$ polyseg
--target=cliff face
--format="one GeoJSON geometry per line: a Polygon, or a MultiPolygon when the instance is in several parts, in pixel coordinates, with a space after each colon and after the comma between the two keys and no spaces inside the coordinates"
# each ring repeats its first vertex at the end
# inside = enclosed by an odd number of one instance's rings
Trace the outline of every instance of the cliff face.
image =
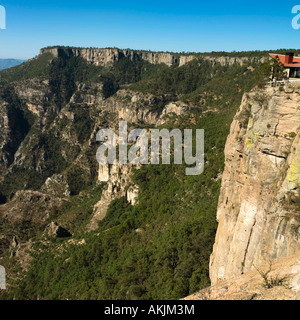
{"type": "Polygon", "coordinates": [[[128,58],[132,61],[140,59],[147,61],[152,64],[159,64],[163,63],[169,66],[171,66],[178,63],[180,67],[181,66],[189,62],[196,57],[192,55],[187,55],[173,54],[165,52],[155,52],[128,50],[129,49],[107,48],[99,49],[85,48],[81,49],[73,48],[45,48],[40,50],[40,54],[47,53],[51,53],[54,57],[65,56],[72,56],[81,57],[87,61],[98,66],[105,66],[110,65],[124,57],[128,58]]]}
{"type": "MultiPolygon", "coordinates": [[[[40,50],[40,54],[47,53],[51,53],[56,58],[62,56],[70,56],[81,57],[90,63],[99,66],[107,66],[111,65],[115,62],[124,57],[128,58],[132,61],[139,60],[145,60],[152,64],[166,64],[168,67],[176,64],[182,66],[196,58],[196,55],[192,54],[188,54],[184,55],[179,53],[158,52],[144,51],[139,51],[126,49],[110,48],[101,48],[97,49],[91,48],[68,48],[58,47],[56,48],[44,48],[40,50]]],[[[268,58],[247,57],[211,56],[207,55],[203,55],[202,58],[214,63],[218,63],[222,66],[237,64],[242,65],[250,62],[263,62],[268,58]]]]}
{"type": "Polygon", "coordinates": [[[92,217],[87,227],[88,230],[93,230],[97,229],[98,222],[102,220],[106,215],[107,210],[112,200],[123,197],[126,197],[127,201],[133,205],[137,204],[138,192],[138,187],[133,184],[131,180],[131,174],[132,165],[129,164],[125,165],[116,164],[114,165],[99,165],[98,176],[98,181],[101,182],[107,183],[106,189],[102,191],[101,199],[95,204],[92,217]]]}
{"type": "MultiPolygon", "coordinates": [[[[119,120],[124,120],[130,123],[141,123],[154,126],[163,122],[166,115],[170,113],[184,114],[188,108],[182,101],[172,102],[165,101],[165,97],[139,93],[126,89],[120,89],[115,95],[105,99],[102,93],[102,83],[76,83],[77,87],[69,102],[60,110],[55,110],[55,119],[50,119],[53,115],[51,111],[52,107],[45,108],[42,103],[52,96],[48,81],[29,80],[25,82],[16,83],[14,88],[17,96],[22,103],[22,110],[12,108],[9,102],[0,99],[0,126],[2,133],[0,140],[0,181],[8,181],[5,186],[11,187],[10,176],[19,170],[41,172],[53,164],[49,160],[50,154],[45,150],[43,138],[53,145],[55,139],[60,139],[60,143],[55,148],[60,158],[58,162],[68,166],[73,163],[85,172],[85,176],[91,179],[98,173],[98,183],[104,182],[107,186],[103,191],[94,207],[93,213],[88,228],[89,230],[97,228],[99,220],[104,219],[108,206],[112,200],[125,196],[130,204],[135,204],[139,189],[131,181],[131,166],[98,166],[95,155],[97,149],[95,145],[96,135],[100,127],[107,126],[113,128],[117,131],[119,120]],[[27,132],[23,132],[26,122],[23,109],[28,114],[35,120],[32,130],[25,136],[27,132]],[[89,127],[88,135],[82,137],[81,124],[89,127]],[[158,104],[166,105],[160,110],[155,108],[158,104]],[[84,122],[86,118],[90,119],[88,123],[84,122]],[[80,124],[76,126],[76,121],[80,124]]],[[[15,199],[0,206],[0,214],[5,214],[11,220],[34,219],[39,223],[44,223],[49,216],[51,209],[51,205],[59,205],[61,198],[69,197],[71,193],[68,175],[65,170],[62,174],[51,174],[47,177],[43,177],[44,181],[38,188],[41,192],[30,191],[26,185],[31,179],[21,176],[20,182],[20,192],[10,195],[15,199]],[[47,199],[46,206],[41,208],[42,199],[47,199]],[[34,206],[38,210],[33,210],[34,206]],[[13,213],[17,210],[18,214],[13,213]]],[[[0,204],[2,199],[0,191],[0,204]]]]}
{"type": "Polygon", "coordinates": [[[299,194],[300,172],[300,102],[299,89],[288,87],[283,90],[276,88],[269,88],[244,95],[240,109],[232,123],[225,149],[225,167],[218,207],[217,218],[219,224],[213,252],[210,263],[210,277],[213,285],[219,281],[237,277],[246,272],[270,260],[293,255],[300,249],[299,233],[300,229],[299,194]]]}
{"type": "MultiPolygon", "coordinates": [[[[80,49],[54,48],[41,50],[50,54],[33,59],[19,68],[2,73],[0,93],[0,127],[2,131],[0,157],[0,261],[10,271],[10,265],[26,267],[30,250],[35,250],[34,244],[48,237],[56,237],[60,226],[75,237],[82,237],[82,242],[73,237],[72,242],[84,243],[86,232],[97,229],[100,221],[100,233],[90,233],[84,252],[96,258],[103,254],[96,254],[91,247],[94,242],[104,247],[102,252],[112,252],[116,255],[100,262],[92,259],[91,264],[100,269],[93,270],[93,274],[101,274],[102,290],[95,298],[169,298],[180,297],[207,285],[208,262],[215,233],[215,206],[219,188],[218,181],[222,167],[221,161],[214,161],[223,151],[223,137],[231,121],[232,110],[236,110],[235,94],[248,91],[253,84],[255,63],[247,68],[226,68],[221,72],[214,72],[214,63],[219,71],[220,65],[247,64],[257,58],[199,55],[186,55],[113,49],[80,49]],[[167,128],[204,127],[212,143],[207,155],[208,163],[216,163],[202,178],[188,181],[180,169],[167,167],[157,170],[145,166],[133,177],[132,165],[99,166],[95,157],[98,146],[96,134],[100,128],[110,128],[117,132],[119,120],[127,120],[129,130],[136,127],[148,129],[163,125],[167,128]],[[107,93],[107,86],[112,84],[103,75],[107,71],[113,74],[115,68],[99,68],[97,77],[89,74],[77,77],[76,60],[88,70],[95,70],[80,59],[65,59],[61,66],[52,59],[59,56],[66,58],[70,56],[82,57],[91,64],[109,66],[123,57],[133,60],[143,59],[153,64],[182,65],[198,56],[210,61],[207,68],[199,68],[202,60],[191,64],[192,68],[181,68],[186,78],[181,84],[175,66],[170,71],[178,81],[178,94],[174,95],[173,85],[163,85],[165,66],[156,66],[159,71],[158,83],[164,89],[158,92],[151,89],[155,78],[144,79],[151,90],[134,91],[121,79],[116,93],[113,89],[107,93]],[[192,90],[191,79],[197,83],[197,91],[202,92],[199,103],[182,99],[184,92],[192,90]],[[109,205],[120,197],[125,198],[113,203],[110,208],[117,213],[111,219],[104,219],[109,205]],[[137,281],[138,287],[131,282],[136,276],[137,263],[140,270],[137,281]],[[223,89],[215,88],[216,81],[222,82],[223,89]],[[110,281],[112,272],[116,280],[114,285],[110,281]],[[116,262],[121,268],[114,274],[116,262]],[[228,87],[235,88],[227,97],[228,87]],[[106,236],[117,241],[106,241],[106,236]],[[12,260],[6,259],[10,251],[12,260]],[[106,276],[102,274],[102,270],[107,270],[106,276]]],[[[289,126],[286,137],[278,131],[281,125],[277,125],[274,134],[280,143],[293,143],[300,138],[288,135],[299,128],[289,126]]],[[[285,163],[293,167],[293,157],[289,156],[284,163],[285,153],[279,147],[268,152],[276,155],[276,170],[285,163]]],[[[294,192],[297,170],[292,169],[287,186],[294,192]]],[[[59,258],[61,244],[54,248],[50,242],[49,247],[49,260],[52,255],[59,258]]],[[[298,93],[290,93],[290,100],[280,92],[275,92],[288,104],[291,100],[296,103],[298,93]]],[[[74,276],[66,277],[63,270],[60,279],[77,279],[76,287],[87,281],[74,276]]],[[[247,144],[254,144],[256,129],[249,129],[247,144]]],[[[250,159],[255,152],[250,147],[244,151],[250,159]]],[[[232,202],[240,200],[232,193],[233,188],[228,190],[232,202]]],[[[287,222],[289,230],[296,231],[295,223],[287,222]]],[[[291,247],[297,243],[296,236],[291,236],[291,247]]],[[[77,291],[74,297],[87,298],[87,291],[80,296],[77,291]]],[[[242,128],[238,139],[242,139],[247,130],[242,128]]],[[[71,295],[57,294],[63,299],[71,299],[71,295]]],[[[267,115],[263,103],[253,114],[262,108],[267,115]]],[[[40,279],[36,279],[40,283],[51,283],[40,279]]],[[[36,284],[30,284],[30,288],[39,288],[36,284]]],[[[294,122],[295,113],[289,111],[294,122]]],[[[282,229],[278,236],[287,234],[282,229]]],[[[46,269],[47,262],[45,258],[45,265],[39,268],[46,269]]],[[[232,255],[232,262],[239,255],[232,255]]],[[[29,297],[23,292],[20,297],[29,297]]],[[[245,170],[246,162],[241,169],[245,170]]]]}

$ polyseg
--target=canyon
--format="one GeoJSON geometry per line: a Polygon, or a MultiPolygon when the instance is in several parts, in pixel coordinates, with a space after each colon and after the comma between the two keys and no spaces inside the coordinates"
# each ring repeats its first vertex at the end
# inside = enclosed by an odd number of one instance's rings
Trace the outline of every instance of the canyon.
{"type": "Polygon", "coordinates": [[[256,72],[261,64],[269,59],[267,55],[255,53],[233,55],[152,52],[112,48],[97,49],[87,48],[50,47],[41,49],[40,55],[15,68],[2,71],[0,75],[0,125],[2,134],[0,138],[0,261],[12,275],[8,282],[8,292],[13,297],[32,299],[47,298],[67,299],[76,297],[96,299],[160,299],[164,298],[207,299],[243,299],[270,298],[299,299],[298,279],[300,215],[299,208],[300,160],[300,88],[292,84],[281,87],[255,87],[256,72]],[[138,127],[150,132],[154,128],[180,128],[205,129],[205,166],[203,174],[196,177],[186,177],[184,166],[100,164],[96,162],[97,132],[102,128],[109,128],[118,133],[118,121],[127,121],[129,131],[138,127]],[[286,285],[268,289],[262,286],[263,280],[258,270],[267,270],[271,260],[272,267],[269,277],[289,278],[286,285]],[[52,273],[55,268],[56,279],[73,278],[79,290],[68,289],[57,280],[54,293],[41,285],[53,281],[52,273]],[[14,277],[23,280],[20,291],[15,291],[14,277]],[[65,268],[72,259],[78,263],[71,268],[65,268]],[[36,282],[34,290],[26,278],[36,282]],[[34,259],[34,254],[41,254],[42,259],[34,259]],[[86,288],[86,278],[92,284],[86,288]],[[41,274],[39,269],[48,270],[41,274]]]}

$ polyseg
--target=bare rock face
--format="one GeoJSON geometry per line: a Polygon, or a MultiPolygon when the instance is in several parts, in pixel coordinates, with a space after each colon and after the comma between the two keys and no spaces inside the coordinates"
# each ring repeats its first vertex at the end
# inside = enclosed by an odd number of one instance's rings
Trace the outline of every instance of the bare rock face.
{"type": "Polygon", "coordinates": [[[52,222],[46,227],[45,231],[45,235],[46,233],[49,237],[60,238],[64,238],[69,237],[72,235],[67,230],[60,226],[55,222],[52,222]]]}
{"type": "Polygon", "coordinates": [[[232,279],[220,281],[216,284],[199,292],[185,298],[182,300],[300,300],[300,255],[299,254],[288,257],[279,259],[261,266],[257,269],[249,271],[244,274],[232,279]],[[266,280],[262,277],[266,275],[266,280]]]}
{"type": "Polygon", "coordinates": [[[58,197],[68,196],[70,195],[69,186],[67,182],[65,180],[62,175],[58,175],[56,174],[51,177],[47,178],[47,179],[41,189],[43,191],[55,197],[55,196],[58,197]]]}
{"type": "Polygon", "coordinates": [[[118,117],[121,120],[127,121],[129,123],[136,123],[143,122],[149,124],[155,124],[159,118],[160,112],[154,109],[157,103],[164,103],[164,97],[157,97],[151,94],[137,94],[131,90],[127,90],[121,89],[113,96],[104,101],[101,105],[101,109],[110,112],[114,112],[118,117]]]}
{"type": "Polygon", "coordinates": [[[22,82],[21,82],[15,87],[15,91],[17,94],[19,98],[24,99],[28,101],[33,104],[36,103],[40,103],[41,101],[45,101],[50,94],[49,85],[48,81],[43,81],[36,79],[30,79],[30,80],[22,82]]]}
{"type": "MultiPolygon", "coordinates": [[[[168,67],[176,64],[182,66],[196,58],[195,54],[186,54],[162,52],[141,51],[125,49],[111,48],[70,48],[56,47],[54,48],[45,48],[41,49],[40,54],[47,53],[51,53],[54,57],[65,56],[74,56],[81,57],[90,63],[99,66],[107,66],[112,64],[122,58],[125,57],[133,61],[142,59],[152,64],[166,64],[168,67]]],[[[262,62],[269,58],[257,58],[255,57],[251,58],[247,57],[213,56],[203,55],[202,57],[206,60],[223,65],[229,65],[238,64],[242,65],[252,60],[260,61],[262,62]]]]}
{"type": "Polygon", "coordinates": [[[108,182],[109,180],[109,166],[107,165],[99,165],[98,174],[98,181],[101,182],[108,182]]]}
{"type": "Polygon", "coordinates": [[[134,207],[137,203],[138,196],[139,194],[139,190],[138,186],[133,185],[135,186],[130,186],[127,191],[127,199],[128,203],[132,204],[134,207]]]}
{"type": "Polygon", "coordinates": [[[94,210],[93,215],[89,224],[87,227],[88,230],[95,230],[98,226],[98,222],[104,219],[107,211],[108,207],[112,200],[123,197],[126,197],[127,201],[133,205],[136,205],[137,201],[138,193],[138,187],[132,184],[131,177],[131,173],[132,165],[128,164],[124,165],[118,163],[113,165],[99,165],[98,178],[98,182],[106,182],[107,184],[105,189],[102,193],[101,198],[98,203],[94,206],[94,210]]]}
{"type": "Polygon", "coordinates": [[[167,120],[166,121],[166,116],[173,114],[179,116],[184,114],[187,113],[190,108],[190,107],[185,104],[185,103],[181,101],[176,101],[178,102],[171,102],[165,106],[158,121],[157,120],[156,126],[159,126],[164,124],[167,120]]]}
{"type": "Polygon", "coordinates": [[[125,57],[133,61],[140,59],[147,61],[152,64],[161,64],[163,63],[169,66],[171,66],[175,64],[179,64],[181,66],[189,62],[196,57],[193,55],[187,55],[175,54],[164,52],[138,51],[125,49],[111,48],[102,48],[98,49],[94,48],[84,48],[80,49],[76,48],[45,48],[40,51],[41,54],[46,53],[51,53],[54,57],[63,56],[61,55],[68,56],[74,55],[73,56],[81,57],[87,61],[98,66],[105,66],[110,65],[122,58],[125,57]]]}
{"type": "Polygon", "coordinates": [[[8,168],[8,167],[12,161],[11,143],[12,139],[12,130],[10,124],[8,110],[9,106],[6,102],[2,101],[0,101],[0,126],[1,130],[0,145],[1,150],[0,157],[0,173],[1,173],[8,168]]]}
{"type": "Polygon", "coordinates": [[[240,109],[232,123],[225,149],[226,159],[218,208],[217,217],[219,224],[212,256],[210,263],[210,275],[213,286],[219,281],[237,277],[269,260],[290,256],[300,250],[300,224],[299,199],[300,167],[300,102],[299,89],[290,88],[285,91],[274,88],[269,88],[261,91],[254,91],[244,96],[240,109]]]}
{"type": "Polygon", "coordinates": [[[97,84],[89,83],[90,84],[82,83],[78,83],[77,86],[77,90],[71,98],[69,103],[74,103],[90,105],[97,105],[101,104],[104,99],[102,92],[103,85],[100,83],[101,84],[97,84]]]}
{"type": "Polygon", "coordinates": [[[0,215],[6,218],[11,222],[19,222],[23,220],[29,220],[35,223],[40,224],[44,224],[50,214],[52,206],[59,206],[61,200],[44,193],[38,191],[26,190],[17,191],[17,192],[11,201],[7,203],[0,206],[0,215]]]}
{"type": "Polygon", "coordinates": [[[9,249],[10,253],[10,258],[14,259],[16,263],[17,261],[23,269],[27,269],[31,260],[32,260],[32,257],[30,253],[32,249],[33,243],[31,239],[25,242],[19,242],[15,235],[12,239],[11,244],[9,249]]]}
{"type": "Polygon", "coordinates": [[[219,56],[221,57],[215,56],[203,56],[204,59],[214,63],[218,63],[223,66],[228,65],[232,66],[230,65],[238,64],[242,66],[243,65],[249,62],[264,62],[269,58],[267,57],[258,58],[256,57],[251,58],[247,57],[241,57],[223,56],[219,56]]]}

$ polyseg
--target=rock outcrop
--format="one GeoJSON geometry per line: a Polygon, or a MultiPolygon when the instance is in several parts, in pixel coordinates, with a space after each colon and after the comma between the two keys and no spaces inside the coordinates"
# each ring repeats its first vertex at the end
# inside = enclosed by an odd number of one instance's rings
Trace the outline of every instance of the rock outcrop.
{"type": "Polygon", "coordinates": [[[122,58],[125,57],[133,61],[136,60],[143,60],[147,61],[152,64],[161,64],[163,63],[169,66],[176,64],[181,66],[189,62],[195,58],[195,55],[190,55],[176,54],[164,52],[160,52],[142,51],[126,49],[110,48],[70,48],[56,47],[54,48],[45,48],[41,49],[40,54],[47,53],[51,53],[54,57],[65,56],[72,56],[81,57],[92,64],[99,66],[107,66],[112,64],[122,58]]]}
{"type": "Polygon", "coordinates": [[[166,105],[163,110],[159,119],[156,124],[156,126],[158,126],[162,125],[166,122],[167,116],[172,115],[172,114],[175,115],[179,116],[184,114],[188,112],[191,108],[185,103],[181,101],[176,101],[178,102],[172,102],[166,105]]]}
{"type": "Polygon", "coordinates": [[[70,237],[72,236],[70,232],[64,228],[60,226],[55,222],[51,222],[46,228],[45,230],[45,234],[50,237],[59,238],[63,238],[70,237]]]}
{"type": "Polygon", "coordinates": [[[5,101],[0,102],[0,126],[1,130],[0,145],[1,150],[0,157],[0,174],[6,170],[9,166],[13,160],[12,150],[15,143],[15,139],[13,139],[13,135],[12,130],[9,119],[9,115],[8,111],[9,107],[8,103],[4,102],[5,101]]]}
{"type": "Polygon", "coordinates": [[[42,192],[29,190],[20,190],[22,191],[17,191],[11,201],[0,206],[0,215],[4,217],[9,221],[14,223],[19,222],[24,220],[39,224],[44,224],[49,217],[51,212],[51,207],[57,206],[61,203],[61,199],[52,197],[48,194],[42,192]]]}
{"type": "Polygon", "coordinates": [[[220,281],[236,278],[270,260],[290,256],[297,253],[300,249],[300,214],[299,210],[300,156],[300,89],[288,87],[284,90],[280,88],[271,88],[253,91],[249,94],[244,95],[240,109],[231,126],[225,149],[225,167],[218,207],[217,218],[219,224],[210,265],[210,275],[213,286],[220,281]]]}
{"type": "Polygon", "coordinates": [[[215,285],[185,298],[182,300],[300,300],[300,254],[285,258],[281,258],[274,261],[271,265],[268,263],[259,267],[257,270],[250,271],[233,279],[220,281],[215,285]],[[264,280],[263,276],[267,276],[264,280]]]}
{"type": "MultiPolygon", "coordinates": [[[[200,54],[185,54],[179,53],[159,52],[143,51],[127,49],[109,48],[79,48],[52,47],[48,48],[44,48],[40,50],[40,54],[49,53],[53,55],[53,57],[72,56],[81,57],[88,62],[97,66],[108,66],[125,57],[132,61],[141,60],[147,61],[152,64],[165,64],[168,66],[177,65],[182,66],[196,58],[200,54]]],[[[262,62],[269,58],[246,57],[222,56],[214,56],[203,54],[200,56],[204,59],[214,63],[219,63],[223,66],[237,64],[242,65],[253,61],[262,62]]]]}
{"type": "Polygon", "coordinates": [[[41,189],[42,191],[55,197],[59,197],[68,196],[70,195],[69,186],[62,175],[60,175],[54,174],[54,175],[46,179],[45,183],[44,184],[41,189]]]}
{"type": "Polygon", "coordinates": [[[130,164],[122,165],[118,163],[113,165],[99,165],[98,178],[98,182],[106,182],[107,184],[105,189],[102,193],[101,198],[98,203],[94,206],[94,210],[93,215],[90,222],[87,227],[88,230],[95,230],[98,226],[98,222],[104,219],[109,205],[111,201],[118,198],[125,197],[130,204],[134,205],[137,203],[138,191],[138,187],[134,185],[131,180],[131,173],[132,165],[130,164]]]}
{"type": "Polygon", "coordinates": [[[245,57],[239,56],[241,57],[227,56],[209,56],[206,55],[202,58],[216,64],[217,63],[218,63],[222,66],[231,66],[235,64],[237,64],[241,66],[250,62],[265,62],[268,58],[269,57],[264,57],[260,58],[256,57],[245,57]]]}

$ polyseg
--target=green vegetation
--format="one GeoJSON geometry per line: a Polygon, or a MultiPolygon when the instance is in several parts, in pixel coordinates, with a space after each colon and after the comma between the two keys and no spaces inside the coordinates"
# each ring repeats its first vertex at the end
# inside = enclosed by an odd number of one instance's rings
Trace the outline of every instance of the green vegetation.
{"type": "Polygon", "coordinates": [[[67,179],[71,195],[78,195],[81,191],[85,189],[89,186],[90,182],[92,182],[87,179],[88,176],[84,170],[80,168],[76,167],[72,167],[68,170],[67,175],[67,179]]]}
{"type": "MultiPolygon", "coordinates": [[[[19,297],[33,299],[37,298],[56,299],[72,298],[77,299],[151,299],[178,298],[209,285],[208,274],[208,261],[212,248],[216,226],[215,215],[219,192],[220,182],[212,179],[217,177],[223,162],[222,150],[216,152],[211,148],[216,143],[215,138],[211,133],[216,130],[223,116],[211,116],[197,123],[193,128],[209,124],[210,129],[206,148],[207,158],[213,165],[207,168],[207,174],[199,177],[186,177],[182,166],[147,166],[135,172],[133,180],[140,186],[141,192],[138,205],[133,207],[123,198],[113,201],[108,210],[107,217],[100,224],[97,232],[85,236],[86,246],[69,246],[63,254],[55,258],[55,253],[44,253],[38,256],[31,270],[15,294],[19,297]],[[69,263],[63,262],[70,257],[69,263]]],[[[224,144],[226,134],[221,137],[224,144]]]]}
{"type": "Polygon", "coordinates": [[[296,133],[294,132],[290,132],[289,135],[290,138],[295,138],[296,137],[296,133]]]}
{"type": "MultiPolygon", "coordinates": [[[[1,298],[32,299],[178,299],[210,285],[208,267],[216,230],[216,212],[221,182],[220,176],[224,166],[224,148],[230,125],[240,103],[243,93],[248,91],[257,84],[256,73],[257,62],[243,66],[237,65],[222,67],[199,58],[182,67],[175,66],[170,68],[163,65],[154,66],[142,61],[131,61],[125,58],[108,68],[89,66],[80,58],[63,57],[52,61],[49,67],[50,86],[53,97],[47,104],[49,128],[46,132],[38,132],[39,141],[38,150],[43,150],[45,157],[39,183],[54,173],[65,173],[73,196],[51,210],[51,219],[59,221],[75,235],[73,245],[66,240],[53,240],[37,242],[33,253],[34,257],[28,270],[19,281],[13,282],[11,288],[1,298]],[[65,106],[76,89],[77,82],[90,82],[104,83],[103,91],[106,98],[114,94],[118,88],[129,86],[131,90],[165,96],[153,107],[160,111],[167,101],[182,99],[192,107],[190,113],[179,117],[171,117],[165,128],[178,128],[205,129],[205,172],[199,176],[185,176],[185,165],[148,165],[134,171],[133,182],[140,187],[138,203],[134,208],[124,198],[116,199],[110,204],[105,219],[101,221],[96,231],[84,234],[84,227],[90,218],[93,206],[100,198],[103,186],[95,185],[95,170],[89,173],[84,168],[91,168],[85,162],[82,168],[71,163],[80,152],[86,162],[95,155],[95,145],[85,149],[74,149],[67,161],[63,153],[72,148],[72,144],[63,141],[50,125],[55,122],[62,126],[70,124],[70,132],[83,147],[89,137],[94,124],[90,109],[84,105],[68,105],[74,114],[74,122],[69,124],[67,120],[59,119],[55,108],[65,106]]],[[[26,176],[15,189],[22,188],[25,181],[38,181],[32,176],[26,176]]]]}
{"type": "Polygon", "coordinates": [[[268,289],[271,289],[277,286],[283,286],[285,283],[287,279],[287,277],[279,277],[279,275],[276,275],[276,277],[269,276],[269,275],[272,270],[272,263],[270,260],[268,270],[264,271],[260,270],[261,269],[256,268],[263,280],[263,286],[268,289]]]}
{"type": "Polygon", "coordinates": [[[20,65],[0,72],[0,86],[5,85],[14,81],[19,81],[26,80],[34,78],[47,78],[49,70],[50,65],[49,64],[53,57],[50,53],[45,53],[35,58],[31,59],[20,65]]]}
{"type": "MultiPolygon", "coordinates": [[[[259,66],[256,70],[256,81],[259,88],[263,88],[266,84],[267,81],[274,80],[281,80],[285,78],[286,78],[286,73],[284,72],[284,68],[280,62],[278,55],[275,59],[273,58],[265,62],[259,66]]],[[[279,87],[279,91],[283,91],[283,87],[279,87]]]]}
{"type": "Polygon", "coordinates": [[[4,179],[1,183],[2,198],[2,202],[4,203],[9,200],[13,197],[16,191],[21,190],[31,189],[36,190],[40,188],[44,182],[48,174],[44,174],[44,176],[40,176],[36,174],[36,171],[32,169],[17,168],[13,170],[15,171],[10,172],[6,175],[4,179]]]}
{"type": "Polygon", "coordinates": [[[96,185],[86,186],[84,191],[77,195],[64,199],[60,205],[52,207],[50,215],[51,221],[57,221],[61,225],[62,225],[75,236],[79,236],[80,234],[84,233],[86,226],[92,214],[94,205],[99,201],[103,188],[103,184],[98,184],[96,185]]]}
{"type": "Polygon", "coordinates": [[[175,65],[169,68],[161,70],[148,77],[144,80],[131,86],[131,89],[143,92],[148,92],[154,94],[187,94],[193,92],[199,87],[205,84],[215,76],[223,72],[227,68],[223,68],[218,65],[214,66],[211,62],[199,58],[194,60],[187,64],[179,68],[175,65]]]}
{"type": "Polygon", "coordinates": [[[74,120],[72,123],[72,127],[76,133],[77,138],[80,143],[82,144],[89,139],[94,125],[93,120],[92,120],[90,115],[89,108],[86,106],[79,105],[81,106],[71,105],[71,109],[74,113],[74,120]]]}
{"type": "Polygon", "coordinates": [[[76,82],[85,82],[95,80],[99,75],[103,68],[90,65],[82,58],[78,57],[71,56],[69,57],[59,57],[53,60],[50,65],[49,74],[49,83],[51,91],[54,97],[54,102],[56,105],[61,107],[64,104],[68,103],[70,99],[74,93],[77,89],[76,82]]]}

